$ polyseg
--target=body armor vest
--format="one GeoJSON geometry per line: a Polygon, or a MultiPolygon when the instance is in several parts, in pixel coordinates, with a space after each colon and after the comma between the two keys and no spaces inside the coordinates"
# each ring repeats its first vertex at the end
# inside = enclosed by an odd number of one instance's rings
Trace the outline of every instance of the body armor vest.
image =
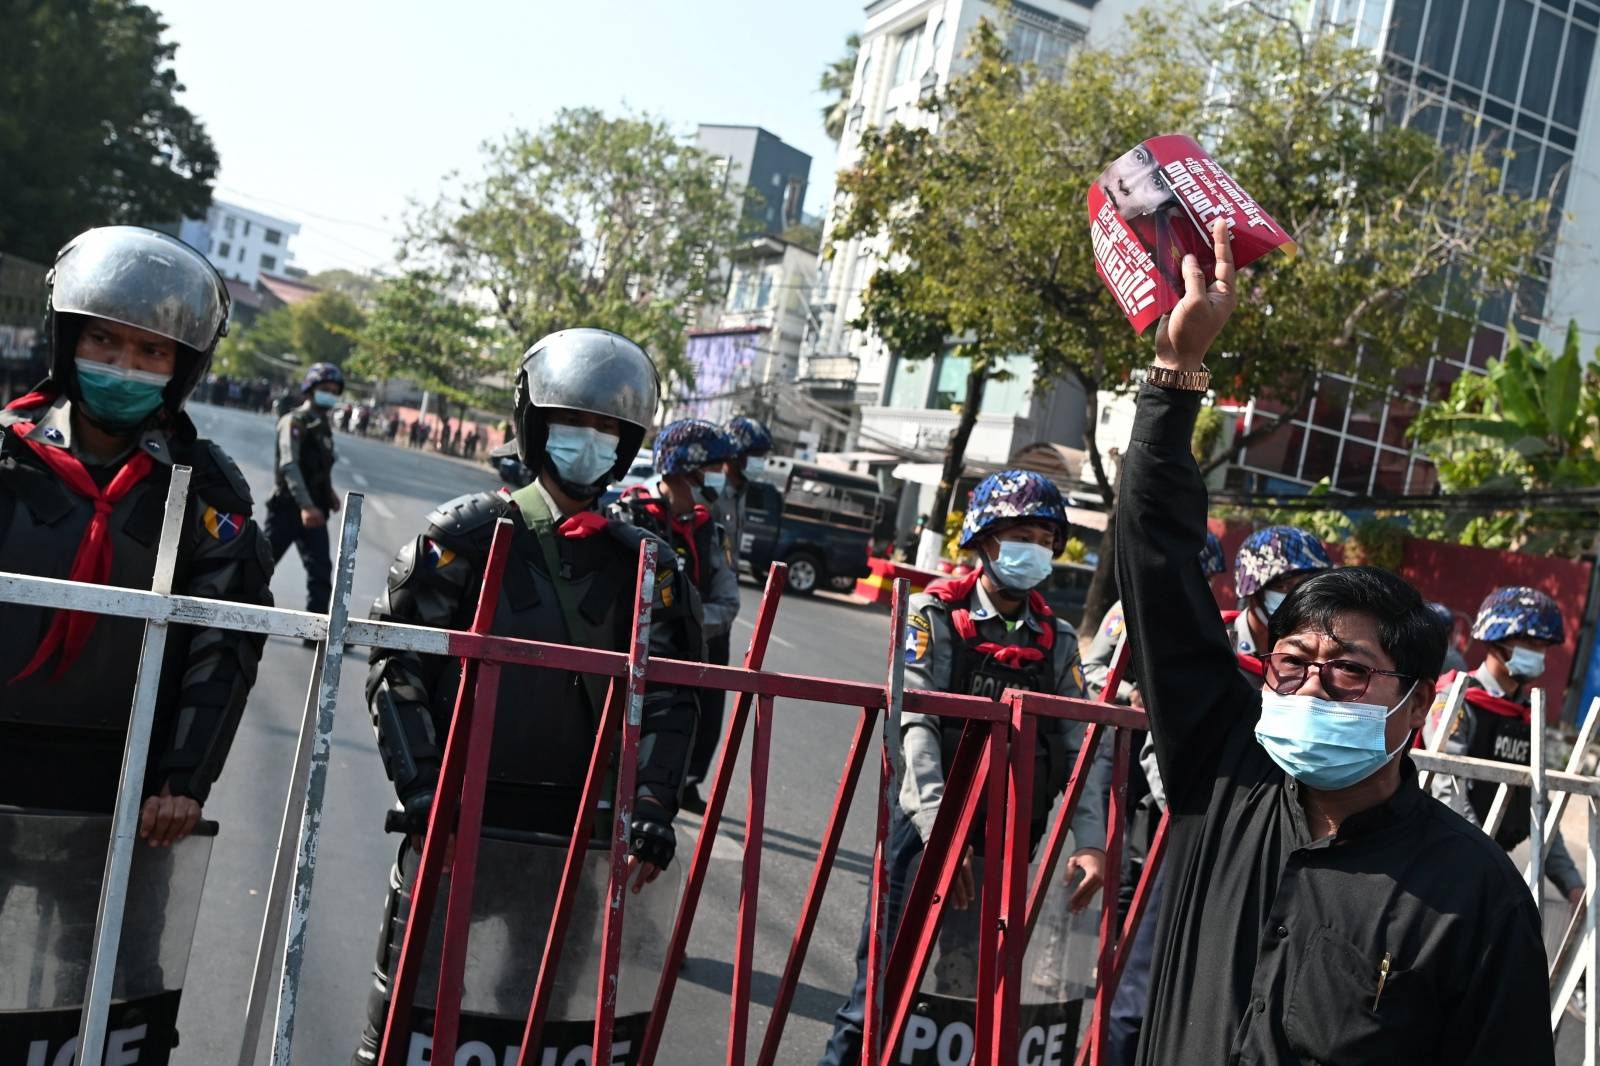
{"type": "MultiPolygon", "coordinates": [[[[1464,716],[1470,716],[1469,741],[1464,755],[1526,766],[1531,754],[1531,709],[1519,702],[1490,695],[1476,678],[1469,677],[1463,695],[1466,705],[1464,716]]],[[[1514,848],[1529,837],[1531,816],[1529,787],[1513,787],[1508,797],[1506,812],[1494,840],[1504,849],[1514,848]]],[[[1491,782],[1467,781],[1466,788],[1468,800],[1481,825],[1487,818],[1499,786],[1491,782]]],[[[1439,679],[1440,690],[1447,689],[1451,675],[1439,679]]]]}
{"type": "MultiPolygon", "coordinates": [[[[300,424],[299,470],[314,501],[320,507],[325,507],[334,498],[331,475],[335,457],[333,428],[327,417],[320,414],[302,419],[297,411],[288,415],[300,424]]],[[[275,496],[290,496],[290,491],[282,473],[279,469],[275,474],[275,496]]],[[[286,458],[279,456],[280,463],[286,458]]]]}
{"type": "Polygon", "coordinates": [[[672,547],[684,572],[702,597],[709,595],[712,570],[711,553],[718,550],[714,538],[714,523],[707,508],[702,505],[696,505],[695,516],[689,523],[681,524],[672,521],[666,501],[639,491],[625,497],[623,502],[633,513],[636,523],[647,529],[672,547]]]}

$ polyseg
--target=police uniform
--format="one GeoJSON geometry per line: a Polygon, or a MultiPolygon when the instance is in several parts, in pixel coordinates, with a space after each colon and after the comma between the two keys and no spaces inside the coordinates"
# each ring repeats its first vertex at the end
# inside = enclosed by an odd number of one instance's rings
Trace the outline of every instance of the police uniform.
{"type": "MultiPolygon", "coordinates": [[[[36,663],[63,611],[13,603],[0,605],[0,677],[7,686],[0,707],[0,804],[105,813],[113,810],[145,623],[129,617],[81,615],[92,626],[75,652],[71,636],[36,663]]],[[[173,590],[176,594],[270,605],[271,559],[252,519],[249,487],[231,459],[212,442],[197,437],[187,418],[178,414],[170,429],[147,427],[120,461],[102,467],[84,459],[82,467],[103,492],[112,489],[119,471],[146,455],[150,471],[111,505],[107,527],[111,548],[110,585],[149,590],[153,576],[171,470],[175,463],[193,467],[173,590]]],[[[167,640],[144,794],[169,790],[203,803],[222,768],[256,673],[264,638],[223,629],[174,625],[167,640]]],[[[74,446],[70,399],[35,395],[38,402],[0,411],[0,554],[7,570],[40,576],[67,579],[96,509],[94,502],[68,487],[36,449],[49,449],[80,460],[74,446]]]]}
{"type": "MultiPolygon", "coordinates": [[[[1466,677],[1465,688],[1497,698],[1479,705],[1464,695],[1461,719],[1442,747],[1443,752],[1527,766],[1531,751],[1530,685],[1524,685],[1516,696],[1507,696],[1484,665],[1466,677]],[[1520,707],[1521,713],[1506,713],[1520,707]]],[[[1473,824],[1482,828],[1499,787],[1494,782],[1468,781],[1446,774],[1434,774],[1430,792],[1473,824]]],[[[1509,852],[1530,837],[1530,789],[1515,786],[1507,797],[1507,807],[1494,840],[1509,852]]],[[[1543,872],[1564,896],[1584,885],[1583,879],[1559,831],[1550,842],[1543,872]]],[[[1444,709],[1452,679],[1447,675],[1440,678],[1438,692],[1428,717],[1430,735],[1444,709]]]]}
{"type": "Polygon", "coordinates": [[[298,543],[307,583],[307,610],[314,613],[326,612],[331,594],[331,565],[329,533],[326,525],[313,529],[304,527],[301,510],[316,510],[326,516],[339,507],[330,476],[336,460],[333,431],[324,411],[313,403],[308,393],[301,404],[278,419],[275,448],[275,493],[268,502],[266,528],[274,560],[281,559],[291,545],[298,543]]]}
{"type": "MultiPolygon", "coordinates": [[[[496,635],[621,652],[630,648],[640,546],[652,534],[589,509],[563,515],[540,480],[519,489],[461,496],[430,513],[426,530],[399,550],[373,613],[374,618],[441,629],[467,630],[475,613],[497,519],[510,519],[514,530],[491,631],[496,635]]],[[[484,827],[554,835],[564,840],[572,832],[610,679],[554,669],[506,665],[501,673],[483,812],[484,827]]],[[[379,649],[373,652],[366,691],[380,753],[412,832],[424,831],[460,682],[460,659],[379,649]]],[[[530,468],[544,467],[543,423],[526,413],[536,402],[605,412],[598,404],[615,401],[636,423],[646,421],[656,405],[655,372],[644,352],[623,338],[598,330],[569,330],[543,339],[530,349],[518,378],[519,447],[530,468]],[[606,373],[608,358],[643,382],[630,400],[626,382],[606,373]]],[[[651,685],[643,698],[632,846],[637,855],[662,867],[671,859],[672,828],[698,712],[694,690],[651,685]],[[666,852],[652,859],[639,845],[646,836],[666,852]]],[[[702,657],[696,597],[673,551],[659,544],[650,633],[650,655],[690,661],[702,657]]],[[[390,966],[398,957],[416,856],[405,841],[390,878],[365,1032],[353,1062],[373,1063],[381,1037],[390,966]]],[[[509,940],[536,957],[543,930],[512,929],[509,940]]],[[[600,839],[610,833],[610,816],[601,812],[591,830],[600,839]]],[[[633,457],[643,425],[621,454],[633,457]]]]}

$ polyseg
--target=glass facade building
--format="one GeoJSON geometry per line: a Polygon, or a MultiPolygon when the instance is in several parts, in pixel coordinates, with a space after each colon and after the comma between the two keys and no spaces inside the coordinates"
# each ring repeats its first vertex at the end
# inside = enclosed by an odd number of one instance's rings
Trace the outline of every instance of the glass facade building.
{"type": "MultiPolygon", "coordinates": [[[[1422,130],[1449,149],[1481,148],[1500,161],[1502,189],[1526,196],[1550,196],[1558,214],[1577,209],[1568,199],[1575,168],[1592,167],[1582,152],[1596,135],[1593,116],[1585,114],[1600,27],[1600,1],[1563,0],[1318,0],[1310,5],[1310,18],[1362,46],[1381,50],[1389,91],[1389,118],[1422,130]]],[[[1339,375],[1323,375],[1310,407],[1287,428],[1246,451],[1239,466],[1248,488],[1282,491],[1328,479],[1335,490],[1366,494],[1427,494],[1437,485],[1432,464],[1411,449],[1406,433],[1421,406],[1445,395],[1459,374],[1478,371],[1503,350],[1509,323],[1524,337],[1537,337],[1544,326],[1558,244],[1572,219],[1559,222],[1513,300],[1499,297],[1479,302],[1475,333],[1458,350],[1436,349],[1425,363],[1403,373],[1386,390],[1371,389],[1339,375]]],[[[1246,410],[1246,427],[1269,408],[1246,410]]]]}

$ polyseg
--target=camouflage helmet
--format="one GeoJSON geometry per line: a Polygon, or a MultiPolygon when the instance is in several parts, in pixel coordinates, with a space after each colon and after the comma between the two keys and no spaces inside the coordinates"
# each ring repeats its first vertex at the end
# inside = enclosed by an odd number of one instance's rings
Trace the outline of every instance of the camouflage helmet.
{"type": "Polygon", "coordinates": [[[1205,544],[1199,556],[1203,572],[1208,577],[1225,573],[1227,568],[1224,552],[1220,539],[1213,533],[1207,530],[1205,544]]]}
{"type": "Polygon", "coordinates": [[[687,474],[707,466],[725,461],[735,456],[733,441],[714,423],[699,419],[685,419],[670,423],[661,430],[656,439],[653,451],[653,462],[658,475],[687,474]]]}
{"type": "Polygon", "coordinates": [[[1320,540],[1305,530],[1289,526],[1271,526],[1253,532],[1241,545],[1234,562],[1236,592],[1241,597],[1247,597],[1264,588],[1274,580],[1285,575],[1333,568],[1333,564],[1320,540]]]}
{"type": "Polygon", "coordinates": [[[302,394],[310,392],[320,385],[329,383],[337,385],[343,390],[345,383],[345,379],[341,369],[335,364],[324,362],[314,364],[306,370],[301,382],[300,390],[302,394]]]}
{"type": "Polygon", "coordinates": [[[981,536],[992,528],[1018,520],[1044,522],[1057,526],[1057,547],[1065,540],[1069,525],[1064,501],[1057,487],[1047,477],[1032,471],[1008,470],[991,475],[978,484],[972,492],[961,530],[959,546],[967,549],[981,536]]]}
{"type": "Polygon", "coordinates": [[[1483,601],[1471,631],[1472,638],[1491,643],[1517,637],[1525,637],[1554,644],[1564,640],[1564,620],[1558,604],[1543,592],[1524,586],[1510,586],[1495,589],[1483,601]]]}
{"type": "Polygon", "coordinates": [[[730,458],[741,458],[754,455],[766,455],[772,451],[774,442],[768,427],[760,421],[746,416],[735,416],[726,423],[724,430],[735,452],[730,458]]]}

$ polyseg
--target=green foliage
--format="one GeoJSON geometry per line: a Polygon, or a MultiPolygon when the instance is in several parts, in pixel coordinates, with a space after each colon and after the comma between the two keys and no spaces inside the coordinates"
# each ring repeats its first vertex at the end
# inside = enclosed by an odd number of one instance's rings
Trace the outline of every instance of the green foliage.
{"type": "Polygon", "coordinates": [[[307,278],[307,283],[325,292],[338,292],[349,298],[360,308],[369,308],[381,279],[375,275],[341,268],[335,268],[322,271],[307,278]]]}
{"type": "Polygon", "coordinates": [[[212,366],[217,373],[236,378],[267,377],[277,381],[287,381],[302,363],[295,351],[293,308],[289,306],[281,306],[256,318],[249,327],[233,329],[219,344],[212,366]]]}
{"type": "Polygon", "coordinates": [[[357,373],[372,378],[406,377],[436,394],[465,406],[488,399],[484,379],[507,366],[505,353],[495,345],[496,332],[485,324],[485,314],[456,297],[447,278],[422,270],[413,270],[381,283],[374,294],[374,306],[361,332],[352,366],[357,373]]]}
{"type": "Polygon", "coordinates": [[[128,0],[36,0],[6,4],[0,29],[0,248],[48,264],[60,246],[81,230],[102,224],[167,222],[205,214],[219,158],[203,124],[177,100],[183,90],[172,64],[178,46],[162,39],[167,27],[154,9],[128,0]]]}
{"type": "Polygon", "coordinates": [[[685,330],[695,305],[720,292],[719,263],[735,239],[738,208],[727,199],[712,161],[657,120],[633,116],[612,118],[594,109],[568,109],[536,133],[519,130],[486,147],[486,177],[414,216],[406,244],[408,265],[448,282],[458,291],[486,293],[495,323],[508,339],[505,370],[536,338],[558,329],[580,325],[607,328],[635,340],[651,352],[665,372],[687,382],[693,378],[682,358],[685,330]]]}
{"type": "Polygon", "coordinates": [[[1199,411],[1191,437],[1191,451],[1197,463],[1204,464],[1214,455],[1222,440],[1227,418],[1219,409],[1212,405],[1205,405],[1199,411]]]}
{"type": "Polygon", "coordinates": [[[796,223],[786,228],[780,236],[782,240],[815,252],[821,247],[821,228],[819,224],[813,223],[796,223]]]}
{"type": "MultiPolygon", "coordinates": [[[[1576,324],[1572,323],[1560,353],[1550,351],[1540,342],[1525,343],[1513,333],[1510,346],[1500,359],[1491,360],[1484,375],[1466,374],[1456,380],[1447,399],[1424,409],[1410,430],[1412,437],[1436,464],[1442,491],[1449,494],[1589,491],[1600,485],[1600,373],[1583,367],[1576,324]]],[[[1430,517],[1429,532],[1470,545],[1576,556],[1590,546],[1596,525],[1596,512],[1535,509],[1491,514],[1430,517]]]]}
{"type": "Polygon", "coordinates": [[[290,306],[294,347],[303,364],[329,362],[342,367],[355,351],[357,340],[365,324],[366,316],[350,297],[340,292],[323,292],[290,306]]]}
{"type": "Polygon", "coordinates": [[[837,143],[842,138],[848,117],[851,94],[861,44],[859,35],[852,33],[846,39],[844,53],[825,68],[819,78],[818,91],[826,95],[827,101],[820,110],[825,131],[830,138],[837,143]]]}
{"type": "Polygon", "coordinates": [[[961,548],[959,543],[964,516],[964,512],[947,512],[944,521],[944,529],[945,541],[942,556],[953,561],[959,561],[965,553],[966,549],[961,548]]]}

